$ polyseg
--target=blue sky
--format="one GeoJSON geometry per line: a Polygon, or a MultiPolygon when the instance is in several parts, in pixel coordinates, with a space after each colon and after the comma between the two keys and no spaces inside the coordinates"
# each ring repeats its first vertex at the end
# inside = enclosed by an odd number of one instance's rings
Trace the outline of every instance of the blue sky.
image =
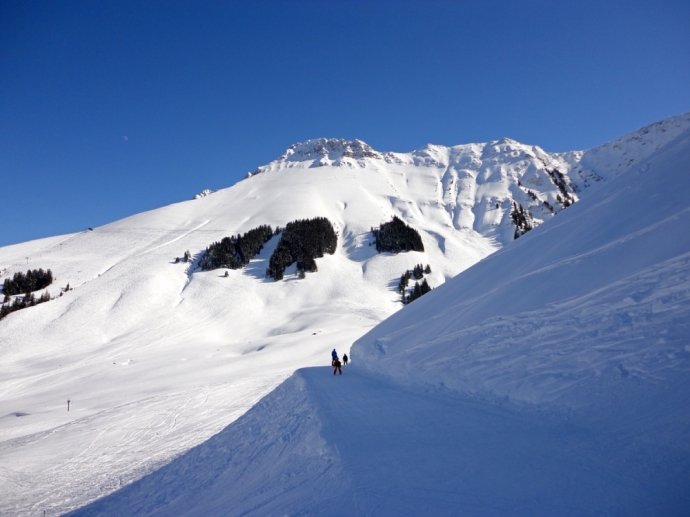
{"type": "Polygon", "coordinates": [[[229,187],[250,171],[277,157],[292,143],[318,137],[359,138],[381,151],[410,151],[430,142],[449,145],[509,137],[553,151],[586,149],[665,117],[690,110],[690,1],[577,1],[277,1],[255,2],[93,1],[40,2],[4,0],[0,5],[0,174],[5,210],[0,232],[0,245],[77,231],[192,197],[201,190],[229,187]]]}

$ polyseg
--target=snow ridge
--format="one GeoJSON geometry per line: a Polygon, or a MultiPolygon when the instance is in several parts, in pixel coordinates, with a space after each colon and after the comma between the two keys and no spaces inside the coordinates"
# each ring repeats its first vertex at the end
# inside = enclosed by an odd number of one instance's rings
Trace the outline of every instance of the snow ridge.
{"type": "Polygon", "coordinates": [[[208,189],[206,189],[195,195],[193,199],[199,199],[207,196],[214,193],[215,191],[208,189]]]}
{"type": "Polygon", "coordinates": [[[617,176],[676,138],[690,127],[690,112],[670,117],[656,122],[597,147],[591,149],[583,153],[575,173],[581,176],[581,180],[586,187],[589,183],[588,178],[598,181],[602,179],[611,179],[617,176]]]}

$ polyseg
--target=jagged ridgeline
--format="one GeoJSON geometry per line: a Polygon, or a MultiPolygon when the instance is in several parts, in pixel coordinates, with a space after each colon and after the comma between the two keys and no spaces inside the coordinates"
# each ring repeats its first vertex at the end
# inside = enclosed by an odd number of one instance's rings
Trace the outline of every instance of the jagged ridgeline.
{"type": "Polygon", "coordinates": [[[208,247],[199,262],[199,267],[205,271],[221,268],[240,269],[249,263],[262,249],[264,245],[275,233],[269,225],[262,225],[243,234],[224,238],[220,242],[215,242],[208,247]]]}
{"type": "Polygon", "coordinates": [[[323,257],[324,253],[333,254],[337,247],[337,235],[331,222],[326,217],[318,217],[310,220],[298,220],[288,223],[282,232],[280,241],[270,258],[266,276],[278,280],[283,279],[285,268],[296,262],[297,271],[301,277],[306,272],[317,272],[315,258],[323,257]]]}
{"type": "Polygon", "coordinates": [[[383,224],[378,228],[371,228],[376,240],[376,248],[379,253],[386,252],[398,253],[402,251],[418,251],[423,252],[424,248],[420,234],[413,228],[409,226],[396,216],[393,216],[391,221],[383,224]]]}
{"type": "Polygon", "coordinates": [[[6,278],[3,284],[3,294],[8,295],[26,294],[48,287],[53,281],[53,275],[50,269],[45,272],[42,268],[37,270],[27,270],[26,274],[19,272],[15,273],[12,279],[6,278]]]}

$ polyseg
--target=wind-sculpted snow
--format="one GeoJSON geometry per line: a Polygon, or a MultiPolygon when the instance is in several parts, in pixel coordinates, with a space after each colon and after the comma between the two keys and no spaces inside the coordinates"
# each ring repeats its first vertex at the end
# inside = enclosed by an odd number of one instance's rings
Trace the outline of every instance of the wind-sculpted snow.
{"type": "MultiPolygon", "coordinates": [[[[229,428],[226,435],[244,446],[230,449],[220,438],[204,454],[219,454],[211,478],[227,467],[242,511],[269,514],[308,501],[310,513],[337,513],[338,509],[314,495],[314,487],[337,487],[342,478],[357,496],[342,508],[383,515],[386,507],[414,512],[428,503],[455,509],[470,497],[458,487],[474,479],[437,460],[422,465],[424,449],[410,454],[410,436],[423,441],[433,425],[447,430],[430,450],[435,455],[449,448],[467,459],[475,441],[452,445],[453,428],[480,439],[494,425],[493,447],[511,436],[509,428],[481,414],[493,412],[480,402],[456,405],[458,393],[472,392],[486,398],[577,407],[611,388],[624,401],[633,382],[641,395],[655,381],[660,394],[687,364],[679,319],[685,318],[686,174],[658,170],[662,154],[645,163],[644,158],[688,121],[686,115],[663,121],[639,138],[583,161],[589,152],[555,154],[510,140],[447,147],[430,145],[412,153],[379,153],[360,141],[320,140],[297,145],[247,179],[211,195],[143,213],[89,231],[0,248],[2,278],[27,269],[51,268],[56,280],[47,290],[57,299],[8,315],[0,324],[0,514],[65,513],[129,484],[206,441],[239,417],[299,368],[326,364],[333,346],[341,353],[376,324],[384,324],[354,348],[355,367],[346,367],[343,382],[357,369],[364,387],[341,393],[326,391],[334,400],[286,394],[281,405],[318,413],[319,421],[284,424],[280,412],[250,417],[270,431],[267,439],[256,426],[229,428]],[[318,260],[319,273],[300,280],[293,265],[286,270],[283,283],[264,278],[276,236],[241,270],[198,271],[199,257],[209,244],[263,225],[283,226],[291,220],[327,217],[338,233],[338,250],[318,260]],[[371,230],[396,216],[420,233],[425,252],[377,255],[371,230]],[[425,276],[433,291],[403,309],[396,289],[401,272],[428,263],[433,273],[425,276]],[[392,391],[400,380],[431,390],[419,403],[408,416],[394,413],[407,397],[392,391]],[[439,388],[437,406],[449,405],[480,420],[478,427],[422,411],[433,404],[439,388]],[[538,227],[513,242],[515,227],[510,213],[518,203],[538,227]],[[320,452],[290,472],[307,435],[320,452]],[[391,475],[401,466],[416,473],[409,498],[401,499],[402,475],[391,475]],[[383,437],[421,421],[430,423],[384,447],[383,437]],[[624,151],[635,148],[638,159],[630,175],[618,172],[624,151]],[[370,470],[366,458],[379,451],[380,464],[370,470]],[[268,446],[266,457],[242,447],[268,446]],[[173,263],[188,249],[193,259],[188,263],[173,263]],[[446,282],[476,263],[471,274],[446,282]],[[228,464],[223,451],[231,451],[237,462],[228,464]],[[377,399],[374,385],[391,394],[377,399]],[[441,495],[429,499],[435,482],[441,495]],[[510,243],[489,260],[475,263],[510,243]],[[565,201],[582,199],[564,211],[565,201]],[[348,451],[360,455],[350,465],[348,451]],[[386,435],[377,431],[386,418],[386,435]],[[68,282],[73,289],[57,297],[68,282]]],[[[474,510],[511,508],[521,490],[538,490],[537,485],[512,485],[503,503],[485,483],[501,465],[496,455],[474,486],[474,510]]],[[[540,454],[537,441],[529,442],[511,458],[509,473],[546,482],[538,468],[522,470],[521,454],[540,454]]],[[[313,394],[323,390],[322,379],[304,374],[305,389],[313,394]]],[[[551,424],[527,422],[537,437],[548,436],[551,424]]],[[[601,474],[604,465],[593,460],[583,466],[601,474]]],[[[649,462],[650,472],[663,478],[666,470],[649,462]]],[[[650,406],[665,407],[651,389],[650,406]]],[[[635,488],[650,480],[637,470],[635,488]]],[[[604,425],[612,444],[620,437],[604,425]]],[[[505,455],[521,439],[506,441],[505,455]]],[[[547,447],[548,454],[559,449],[558,439],[547,447]]],[[[609,479],[596,474],[585,485],[609,479]]],[[[475,456],[471,464],[480,466],[486,457],[475,456]]],[[[145,509],[156,506],[137,496],[145,509]]],[[[576,453],[561,459],[576,463],[576,453]]],[[[668,437],[678,436],[672,424],[668,437]]],[[[558,491],[569,502],[576,498],[558,491]]]]}
{"type": "MultiPolygon", "coordinates": [[[[352,355],[365,367],[379,374],[476,394],[493,400],[506,397],[516,402],[563,405],[573,408],[607,406],[621,398],[633,405],[632,393],[661,386],[682,386],[690,370],[690,245],[690,132],[686,132],[672,143],[549,224],[491,256],[376,327],[353,346],[352,355]]],[[[690,421],[687,409],[682,417],[690,421]]]]}
{"type": "Polygon", "coordinates": [[[590,181],[599,181],[617,176],[676,138],[690,127],[690,112],[659,121],[644,127],[637,131],[627,134],[612,141],[582,153],[579,166],[575,168],[575,174],[580,177],[583,184],[588,185],[590,181]]]}

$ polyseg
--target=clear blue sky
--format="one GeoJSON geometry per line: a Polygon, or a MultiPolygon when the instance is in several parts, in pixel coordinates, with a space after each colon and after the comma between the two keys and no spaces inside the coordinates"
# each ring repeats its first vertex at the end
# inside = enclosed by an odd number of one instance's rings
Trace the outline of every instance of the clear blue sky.
{"type": "Polygon", "coordinates": [[[0,230],[0,245],[76,231],[189,198],[203,189],[231,186],[249,171],[274,159],[295,142],[318,137],[359,138],[381,151],[410,151],[430,142],[449,145],[509,137],[554,151],[589,148],[667,116],[690,111],[690,2],[686,1],[419,1],[198,1],[73,1],[41,2],[4,0],[0,5],[0,175],[4,214],[0,230]]]}

